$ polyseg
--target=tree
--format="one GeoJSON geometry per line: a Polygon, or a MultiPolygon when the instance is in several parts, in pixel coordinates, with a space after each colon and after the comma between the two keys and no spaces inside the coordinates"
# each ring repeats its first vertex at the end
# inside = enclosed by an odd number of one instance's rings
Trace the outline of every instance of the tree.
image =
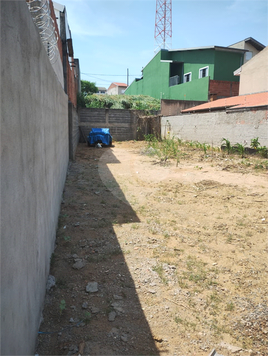
{"type": "Polygon", "coordinates": [[[89,81],[83,80],[81,80],[81,93],[82,93],[84,97],[88,95],[91,95],[98,92],[98,88],[96,87],[95,83],[89,81]]]}
{"type": "Polygon", "coordinates": [[[95,83],[88,81],[84,80],[81,80],[81,92],[78,92],[77,97],[77,103],[78,107],[86,107],[86,103],[85,100],[86,96],[91,95],[98,92],[98,88],[96,87],[95,83]]]}

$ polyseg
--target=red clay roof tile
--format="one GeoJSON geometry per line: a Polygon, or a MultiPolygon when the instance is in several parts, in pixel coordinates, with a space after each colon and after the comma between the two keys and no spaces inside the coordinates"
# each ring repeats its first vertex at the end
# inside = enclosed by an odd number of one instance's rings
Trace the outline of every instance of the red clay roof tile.
{"type": "Polygon", "coordinates": [[[121,87],[127,87],[127,84],[123,83],[112,82],[114,83],[112,84],[114,84],[121,87]]]}
{"type": "Polygon", "coordinates": [[[182,109],[182,113],[193,112],[212,110],[227,108],[232,108],[230,109],[238,108],[255,107],[260,106],[264,106],[268,105],[268,92],[263,92],[261,93],[251,94],[232,97],[220,99],[183,110],[182,109]]]}

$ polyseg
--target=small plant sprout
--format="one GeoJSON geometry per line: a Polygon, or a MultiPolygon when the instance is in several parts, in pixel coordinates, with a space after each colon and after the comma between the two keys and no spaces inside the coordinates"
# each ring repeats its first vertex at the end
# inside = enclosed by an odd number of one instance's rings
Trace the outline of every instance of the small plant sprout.
{"type": "Polygon", "coordinates": [[[64,299],[62,300],[61,301],[59,307],[60,311],[60,314],[62,314],[63,310],[67,309],[66,308],[66,303],[64,299]]]}
{"type": "Polygon", "coordinates": [[[156,272],[160,278],[163,283],[167,285],[168,283],[168,282],[164,275],[164,269],[162,265],[161,264],[157,264],[159,265],[153,267],[152,270],[156,272]]]}
{"type": "Polygon", "coordinates": [[[226,307],[226,311],[233,311],[235,307],[233,303],[234,302],[231,302],[227,303],[226,307]]]}
{"type": "Polygon", "coordinates": [[[241,158],[244,158],[245,156],[245,146],[239,143],[238,142],[235,146],[241,156],[241,158]]]}
{"type": "Polygon", "coordinates": [[[87,311],[86,311],[84,315],[84,320],[87,325],[90,321],[91,319],[91,313],[87,311]]]}
{"type": "Polygon", "coordinates": [[[204,155],[207,155],[207,150],[210,149],[210,145],[209,145],[205,143],[204,144],[203,142],[202,147],[204,151],[204,155]]]}
{"type": "Polygon", "coordinates": [[[266,146],[262,146],[260,147],[259,148],[258,146],[257,151],[262,157],[267,158],[268,158],[268,150],[266,146]]]}
{"type": "Polygon", "coordinates": [[[251,145],[250,145],[252,149],[258,150],[257,149],[259,148],[260,144],[258,140],[258,137],[256,138],[251,139],[251,145]]]}
{"type": "Polygon", "coordinates": [[[222,141],[223,142],[225,143],[228,154],[229,155],[232,149],[232,147],[230,141],[227,139],[223,138],[222,141]]]}

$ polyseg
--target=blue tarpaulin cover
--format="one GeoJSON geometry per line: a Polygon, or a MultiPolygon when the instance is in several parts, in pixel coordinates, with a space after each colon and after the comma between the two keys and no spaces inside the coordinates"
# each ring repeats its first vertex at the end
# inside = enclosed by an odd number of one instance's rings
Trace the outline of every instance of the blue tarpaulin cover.
{"type": "Polygon", "coordinates": [[[97,143],[102,143],[106,145],[110,145],[112,142],[112,137],[110,134],[109,128],[92,128],[91,131],[88,136],[88,143],[91,145],[93,145],[97,143]]]}

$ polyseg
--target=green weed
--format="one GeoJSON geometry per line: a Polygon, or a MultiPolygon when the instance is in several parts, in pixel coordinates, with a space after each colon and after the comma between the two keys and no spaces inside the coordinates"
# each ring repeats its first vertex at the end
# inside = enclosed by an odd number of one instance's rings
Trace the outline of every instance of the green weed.
{"type": "Polygon", "coordinates": [[[192,256],[188,256],[187,259],[186,263],[187,269],[189,271],[184,271],[183,274],[183,278],[193,282],[200,285],[205,285],[204,283],[207,279],[207,272],[204,267],[207,265],[203,262],[192,256]]]}
{"type": "Polygon", "coordinates": [[[245,154],[245,146],[239,143],[236,143],[234,147],[235,147],[241,156],[241,158],[244,158],[245,154]]]}
{"type": "Polygon", "coordinates": [[[211,146],[205,143],[203,143],[202,146],[203,152],[204,150],[204,155],[208,154],[207,153],[207,151],[210,147],[211,146]]]}
{"type": "Polygon", "coordinates": [[[232,302],[228,302],[230,303],[227,303],[225,310],[228,311],[233,311],[235,307],[233,303],[232,302]]]}
{"type": "Polygon", "coordinates": [[[63,310],[67,309],[66,308],[66,303],[64,299],[62,300],[61,301],[59,306],[60,312],[60,316],[62,314],[63,310]]]}
{"type": "Polygon", "coordinates": [[[84,319],[83,319],[86,324],[88,324],[90,322],[91,318],[91,313],[87,311],[84,313],[84,319]]]}
{"type": "Polygon", "coordinates": [[[256,138],[251,139],[251,143],[250,147],[256,150],[257,150],[260,145],[259,140],[258,142],[258,137],[256,138]]]}
{"type": "Polygon", "coordinates": [[[164,275],[164,270],[162,265],[158,264],[158,265],[153,267],[152,270],[156,272],[160,278],[161,280],[164,284],[168,284],[168,282],[164,275]]]}
{"type": "Polygon", "coordinates": [[[268,150],[266,146],[262,146],[262,147],[257,148],[257,151],[262,157],[267,158],[268,156],[268,150]]]}
{"type": "Polygon", "coordinates": [[[222,141],[223,142],[225,143],[228,154],[229,155],[232,150],[232,147],[230,141],[227,139],[223,138],[222,141]]]}
{"type": "Polygon", "coordinates": [[[64,278],[58,278],[56,283],[58,288],[62,289],[66,289],[67,287],[67,282],[66,278],[62,277],[64,278]]]}
{"type": "Polygon", "coordinates": [[[177,316],[174,319],[177,324],[180,324],[186,328],[184,329],[193,329],[195,332],[196,328],[196,323],[190,321],[186,319],[183,319],[177,316]]]}

